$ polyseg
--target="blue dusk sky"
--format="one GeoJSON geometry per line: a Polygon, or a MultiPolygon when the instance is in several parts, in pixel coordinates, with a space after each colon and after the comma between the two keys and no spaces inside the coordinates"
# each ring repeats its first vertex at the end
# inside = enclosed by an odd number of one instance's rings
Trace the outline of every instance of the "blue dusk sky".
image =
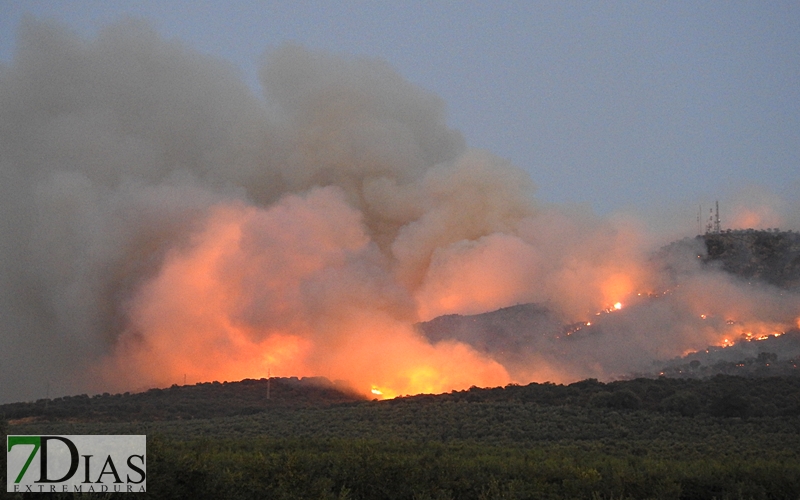
{"type": "Polygon", "coordinates": [[[694,2],[446,1],[329,1],[5,0],[0,1],[0,64],[13,63],[17,29],[25,17],[56,22],[89,39],[103,27],[125,17],[145,18],[163,36],[235,64],[253,90],[260,93],[257,73],[260,59],[274,47],[290,43],[349,56],[383,59],[413,84],[441,96],[448,105],[449,124],[463,134],[468,144],[508,159],[531,174],[542,202],[584,204],[598,213],[676,211],[692,223],[698,204],[751,196],[794,200],[800,187],[800,3],[779,1],[694,2]]]}

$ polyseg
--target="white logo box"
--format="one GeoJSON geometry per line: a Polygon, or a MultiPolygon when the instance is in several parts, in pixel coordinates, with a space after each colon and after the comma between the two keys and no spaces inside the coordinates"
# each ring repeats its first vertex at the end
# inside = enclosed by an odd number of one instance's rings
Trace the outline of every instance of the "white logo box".
{"type": "Polygon", "coordinates": [[[7,492],[32,492],[36,493],[69,492],[146,492],[146,435],[59,435],[11,436],[7,438],[7,492]]]}

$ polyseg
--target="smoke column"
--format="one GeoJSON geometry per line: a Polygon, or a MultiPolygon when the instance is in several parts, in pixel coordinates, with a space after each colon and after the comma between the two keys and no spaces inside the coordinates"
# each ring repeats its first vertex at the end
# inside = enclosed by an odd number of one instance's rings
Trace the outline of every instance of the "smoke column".
{"type": "Polygon", "coordinates": [[[698,296],[722,290],[730,308],[752,303],[752,314],[780,324],[800,317],[795,295],[774,304],[769,290],[753,294],[716,275],[708,280],[690,266],[684,275],[686,293],[659,308],[649,308],[639,321],[616,326],[613,345],[580,344],[567,350],[531,349],[523,362],[512,365],[459,341],[428,342],[413,325],[443,314],[472,314],[528,301],[545,304],[566,322],[578,321],[658,286],[666,279],[648,258],[651,238],[632,218],[601,219],[579,208],[537,205],[532,181],[525,172],[492,154],[468,148],[459,133],[447,127],[443,100],[408,83],[382,61],[340,57],[288,45],[267,54],[260,75],[265,95],[256,97],[230,65],[163,38],[142,22],[124,22],[108,27],[94,40],[85,41],[56,26],[29,21],[20,30],[16,57],[0,76],[0,402],[44,397],[44,387],[54,387],[52,394],[132,390],[187,381],[234,380],[267,376],[322,376],[348,384],[365,395],[377,390],[385,396],[548,380],[565,381],[588,375],[607,375],[636,367],[630,358],[674,355],[718,341],[717,333],[695,329],[698,296]]]}

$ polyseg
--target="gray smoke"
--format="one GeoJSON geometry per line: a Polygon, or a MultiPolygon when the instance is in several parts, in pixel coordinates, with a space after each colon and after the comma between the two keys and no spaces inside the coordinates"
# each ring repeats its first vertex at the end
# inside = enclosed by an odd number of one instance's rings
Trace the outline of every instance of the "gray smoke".
{"type": "Polygon", "coordinates": [[[688,268],[681,279],[683,294],[636,317],[618,315],[613,344],[582,343],[564,351],[533,343],[524,348],[525,358],[504,364],[459,342],[428,343],[413,328],[414,323],[448,313],[479,313],[526,301],[544,304],[563,321],[580,321],[643,289],[657,289],[666,278],[647,260],[653,239],[636,220],[624,217],[603,219],[579,208],[537,205],[532,181],[522,170],[488,153],[467,148],[460,134],[447,126],[443,100],[408,83],[382,61],[336,56],[290,45],[268,53],[260,73],[264,96],[253,95],[233,66],[162,38],[144,23],[127,21],[106,28],[92,41],[83,40],[53,24],[23,22],[14,61],[0,72],[0,402],[80,392],[132,389],[190,381],[265,376],[268,365],[275,376],[321,376],[343,380],[368,393],[371,386],[397,393],[614,374],[637,365],[629,360],[676,354],[718,339],[716,330],[697,336],[693,318],[701,312],[696,297],[714,294],[727,305],[709,304],[721,316],[748,306],[753,317],[780,323],[800,317],[795,295],[773,304],[773,290],[753,292],[716,275],[688,268]]]}

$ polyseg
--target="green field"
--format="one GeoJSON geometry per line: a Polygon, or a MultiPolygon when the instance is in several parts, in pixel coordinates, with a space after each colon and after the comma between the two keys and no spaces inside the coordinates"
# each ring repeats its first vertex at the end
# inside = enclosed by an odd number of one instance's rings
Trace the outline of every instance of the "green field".
{"type": "MultiPolygon", "coordinates": [[[[79,412],[62,419],[12,419],[7,431],[14,434],[148,434],[148,496],[155,498],[270,498],[433,499],[530,498],[799,499],[800,491],[800,378],[754,379],[716,377],[705,381],[641,380],[603,384],[590,380],[562,387],[549,384],[463,391],[437,396],[421,396],[385,401],[357,401],[293,404],[282,397],[277,381],[276,398],[257,406],[241,392],[255,393],[263,383],[221,385],[215,393],[207,393],[207,404],[216,407],[227,398],[229,408],[244,407],[240,414],[207,418],[192,418],[191,412],[209,412],[199,400],[188,397],[208,386],[176,387],[150,395],[162,399],[162,408],[180,408],[182,418],[151,420],[125,421],[123,412],[100,418],[86,408],[132,408],[125,396],[90,397],[81,419],[79,412]]],[[[21,412],[22,406],[4,405],[1,410],[21,412]]],[[[63,400],[48,402],[48,409],[64,405],[63,400]]],[[[29,405],[29,413],[34,414],[38,403],[29,405]]]]}

